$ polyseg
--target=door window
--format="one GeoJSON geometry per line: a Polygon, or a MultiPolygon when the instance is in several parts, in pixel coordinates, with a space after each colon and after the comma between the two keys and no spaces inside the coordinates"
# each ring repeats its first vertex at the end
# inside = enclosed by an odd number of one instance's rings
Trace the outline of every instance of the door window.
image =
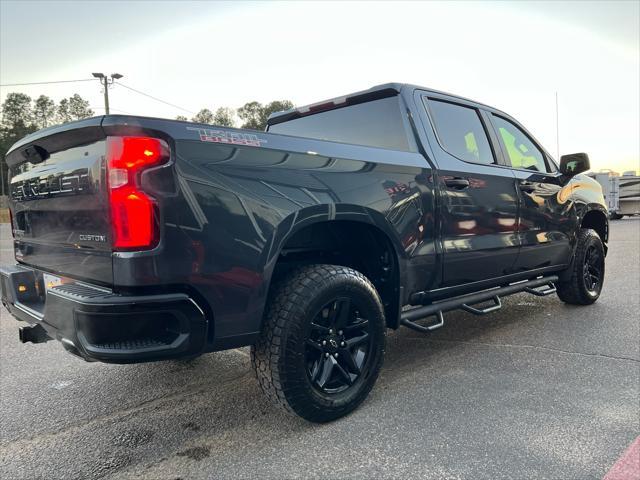
{"type": "Polygon", "coordinates": [[[478,113],[475,109],[429,98],[428,102],[437,135],[442,146],[447,152],[464,161],[485,164],[494,164],[495,160],[488,138],[478,113]]]}
{"type": "Polygon", "coordinates": [[[493,115],[493,122],[502,141],[506,150],[507,160],[513,168],[524,169],[540,172],[548,172],[544,155],[540,149],[536,146],[522,130],[512,123],[499,116],[493,115]]]}

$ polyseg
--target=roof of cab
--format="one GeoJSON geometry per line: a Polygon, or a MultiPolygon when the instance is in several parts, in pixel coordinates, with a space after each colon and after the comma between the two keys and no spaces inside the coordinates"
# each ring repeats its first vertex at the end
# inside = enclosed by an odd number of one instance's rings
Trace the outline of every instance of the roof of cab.
{"type": "Polygon", "coordinates": [[[275,112],[270,115],[267,122],[269,126],[291,120],[300,117],[323,111],[329,110],[343,106],[352,105],[382,98],[393,96],[398,94],[404,86],[404,84],[398,83],[388,83],[372,87],[369,89],[342,96],[295,108],[279,112],[275,112]]]}
{"type": "Polygon", "coordinates": [[[283,111],[272,113],[269,117],[267,123],[269,126],[312,114],[333,109],[388,97],[399,94],[403,89],[420,90],[450,97],[468,102],[499,112],[500,110],[480,102],[457,95],[429,88],[411,84],[393,82],[375,86],[369,89],[299,107],[283,111]]]}

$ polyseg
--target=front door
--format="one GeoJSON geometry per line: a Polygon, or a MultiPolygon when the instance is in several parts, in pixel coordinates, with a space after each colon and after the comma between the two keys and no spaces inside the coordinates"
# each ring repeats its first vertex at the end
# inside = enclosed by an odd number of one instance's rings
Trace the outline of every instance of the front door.
{"type": "Polygon", "coordinates": [[[442,250],[443,256],[442,287],[450,287],[503,276],[511,273],[518,254],[517,216],[518,200],[513,171],[499,164],[489,138],[490,130],[474,104],[438,95],[428,94],[422,97],[434,130],[427,133],[438,165],[439,180],[442,250]]]}
{"type": "Polygon", "coordinates": [[[520,219],[518,228],[521,250],[514,266],[514,272],[533,270],[563,264],[570,256],[570,236],[575,227],[576,218],[570,192],[570,187],[563,187],[562,177],[551,160],[526,132],[509,119],[495,114],[490,114],[491,119],[507,163],[512,169],[515,176],[520,200],[519,215],[520,219]]]}

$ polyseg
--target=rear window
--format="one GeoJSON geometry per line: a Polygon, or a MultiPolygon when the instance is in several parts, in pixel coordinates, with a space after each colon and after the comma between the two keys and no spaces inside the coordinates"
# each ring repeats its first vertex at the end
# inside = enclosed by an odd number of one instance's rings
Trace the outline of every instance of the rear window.
{"type": "Polygon", "coordinates": [[[273,133],[353,144],[405,151],[416,151],[412,138],[407,135],[407,130],[405,126],[405,116],[401,110],[398,97],[394,96],[306,116],[270,126],[268,131],[273,133]]]}

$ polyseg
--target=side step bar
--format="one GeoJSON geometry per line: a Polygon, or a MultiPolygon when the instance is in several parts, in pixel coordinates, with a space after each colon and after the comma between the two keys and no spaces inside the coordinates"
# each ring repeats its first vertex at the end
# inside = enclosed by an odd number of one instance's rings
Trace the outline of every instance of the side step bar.
{"type": "Polygon", "coordinates": [[[444,325],[443,313],[457,309],[461,309],[476,315],[484,315],[499,310],[502,306],[500,298],[517,293],[526,292],[538,296],[546,296],[556,292],[554,282],[558,282],[558,276],[549,276],[487,290],[419,307],[403,312],[400,319],[400,324],[422,333],[428,333],[444,325]],[[435,315],[436,321],[427,325],[420,325],[414,321],[435,315]],[[478,308],[471,306],[493,300],[493,305],[483,308],[478,308]],[[538,289],[543,286],[547,288],[538,289]]]}

